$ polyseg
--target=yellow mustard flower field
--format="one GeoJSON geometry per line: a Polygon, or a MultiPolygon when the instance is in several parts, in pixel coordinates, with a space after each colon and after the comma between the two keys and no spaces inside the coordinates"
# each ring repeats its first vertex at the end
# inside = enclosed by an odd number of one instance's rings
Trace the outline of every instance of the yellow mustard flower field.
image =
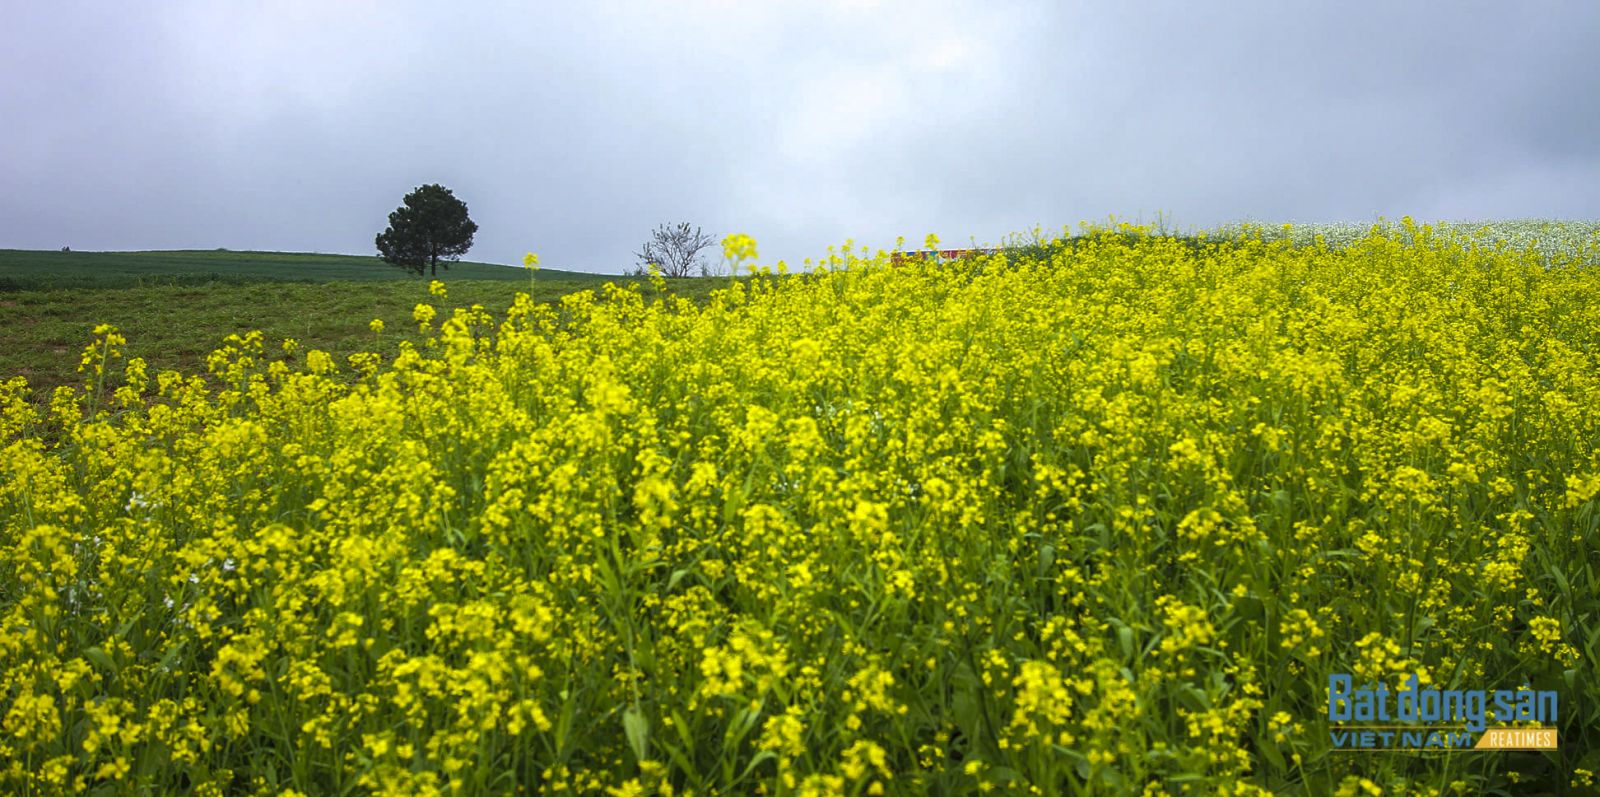
{"type": "MultiPolygon", "coordinates": [[[[1600,763],[1600,270],[1566,258],[1442,235],[1410,223],[1335,247],[1253,237],[1179,239],[1117,226],[953,261],[841,250],[807,273],[755,272],[696,304],[638,285],[575,293],[552,305],[521,297],[503,317],[452,305],[444,285],[414,315],[428,338],[342,359],[253,335],[232,338],[209,358],[209,374],[150,373],[105,326],[83,353],[83,385],[40,398],[14,378],[0,392],[0,792],[19,794],[1146,794],[1509,794],[1585,790],[1600,763]],[[1559,694],[1559,749],[1542,752],[1336,750],[1327,711],[1329,676],[1559,694]]],[[[754,241],[733,237],[727,257],[755,263],[754,241]]]]}

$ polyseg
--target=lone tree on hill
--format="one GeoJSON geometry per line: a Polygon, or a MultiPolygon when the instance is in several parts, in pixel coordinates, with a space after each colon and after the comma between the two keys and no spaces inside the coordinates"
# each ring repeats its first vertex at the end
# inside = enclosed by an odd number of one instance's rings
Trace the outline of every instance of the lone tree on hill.
{"type": "Polygon", "coordinates": [[[671,227],[662,225],[652,233],[652,237],[636,255],[642,270],[647,270],[650,264],[655,264],[665,277],[688,277],[697,265],[703,277],[708,273],[703,263],[699,263],[699,253],[704,249],[713,245],[715,239],[703,233],[699,227],[692,228],[685,222],[671,227]]]}
{"type": "Polygon", "coordinates": [[[389,227],[376,236],[376,247],[385,261],[420,275],[426,274],[429,268],[435,277],[440,261],[445,260],[445,267],[470,249],[478,225],[469,218],[467,206],[442,185],[430,184],[418,188],[404,197],[402,205],[389,215],[389,227]]]}

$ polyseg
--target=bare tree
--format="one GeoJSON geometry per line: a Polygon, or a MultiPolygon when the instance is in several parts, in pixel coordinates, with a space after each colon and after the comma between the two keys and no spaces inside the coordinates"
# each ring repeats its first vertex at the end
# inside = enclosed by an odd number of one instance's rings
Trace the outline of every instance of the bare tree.
{"type": "Polygon", "coordinates": [[[636,255],[640,262],[641,270],[648,270],[649,265],[655,264],[665,277],[687,277],[697,270],[703,276],[709,273],[704,263],[700,261],[699,253],[714,244],[714,239],[699,228],[685,222],[670,227],[664,224],[653,232],[651,238],[636,255]]]}

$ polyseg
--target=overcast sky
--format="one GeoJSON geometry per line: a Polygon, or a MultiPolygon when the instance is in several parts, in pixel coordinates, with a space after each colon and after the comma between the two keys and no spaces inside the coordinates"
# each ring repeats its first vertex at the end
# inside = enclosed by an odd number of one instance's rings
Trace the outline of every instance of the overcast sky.
{"type": "Polygon", "coordinates": [[[743,231],[759,240],[763,262],[819,256],[848,238],[880,248],[935,232],[948,244],[998,242],[1011,232],[1108,218],[1166,218],[1187,229],[1238,220],[1359,221],[1410,214],[1421,219],[1600,218],[1600,2],[1157,2],[940,4],[927,2],[435,3],[345,0],[98,2],[0,0],[0,247],[97,249],[232,248],[365,254],[404,194],[422,183],[443,183],[467,203],[480,231],[467,259],[516,264],[531,249],[550,267],[620,273],[657,223],[691,221],[717,237],[743,231]]]}

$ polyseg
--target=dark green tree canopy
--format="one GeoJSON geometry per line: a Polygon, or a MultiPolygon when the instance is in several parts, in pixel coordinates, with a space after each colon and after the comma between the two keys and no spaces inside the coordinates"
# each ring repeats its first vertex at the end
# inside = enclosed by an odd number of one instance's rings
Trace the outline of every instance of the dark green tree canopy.
{"type": "Polygon", "coordinates": [[[389,215],[389,227],[376,237],[377,250],[385,261],[420,275],[426,274],[430,269],[435,277],[441,260],[445,261],[445,267],[470,249],[478,225],[469,218],[467,206],[448,189],[438,184],[428,184],[420,187],[404,197],[402,205],[389,215]]]}

